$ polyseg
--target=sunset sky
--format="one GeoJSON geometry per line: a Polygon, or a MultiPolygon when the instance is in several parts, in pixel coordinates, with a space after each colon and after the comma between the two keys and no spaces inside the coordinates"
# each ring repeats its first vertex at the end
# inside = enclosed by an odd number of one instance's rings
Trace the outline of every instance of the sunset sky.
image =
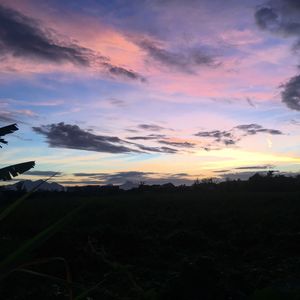
{"type": "Polygon", "coordinates": [[[36,180],[58,171],[55,181],[64,184],[120,184],[128,180],[136,182],[188,184],[198,177],[244,178],[258,171],[275,170],[288,173],[297,173],[300,169],[300,0],[277,0],[265,2],[261,0],[97,0],[0,0],[0,126],[17,123],[20,130],[5,137],[8,142],[1,150],[0,167],[34,159],[37,167],[16,178],[36,180]]]}

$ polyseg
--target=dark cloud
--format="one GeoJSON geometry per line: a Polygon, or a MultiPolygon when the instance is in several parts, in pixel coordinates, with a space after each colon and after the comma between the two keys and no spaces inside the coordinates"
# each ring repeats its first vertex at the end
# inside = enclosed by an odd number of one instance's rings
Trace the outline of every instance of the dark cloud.
{"type": "Polygon", "coordinates": [[[228,169],[224,169],[222,170],[215,170],[214,173],[226,173],[232,170],[228,169]]]}
{"type": "Polygon", "coordinates": [[[139,127],[138,128],[150,131],[160,131],[165,129],[165,128],[158,125],[152,124],[141,124],[137,126],[139,127]]]}
{"type": "Polygon", "coordinates": [[[139,130],[133,129],[127,129],[125,130],[132,133],[136,133],[140,131],[139,130]]]}
{"type": "Polygon", "coordinates": [[[255,19],[257,24],[261,29],[271,31],[271,32],[285,36],[296,36],[298,39],[300,35],[300,23],[299,19],[300,11],[299,1],[296,5],[296,1],[281,0],[279,1],[271,1],[267,4],[259,7],[258,8],[255,13],[255,19]]]}
{"type": "Polygon", "coordinates": [[[225,145],[235,145],[237,141],[232,139],[224,139],[223,142],[225,145]]]}
{"type": "Polygon", "coordinates": [[[108,174],[106,173],[73,173],[74,176],[81,177],[92,177],[105,176],[108,174]]]}
{"type": "Polygon", "coordinates": [[[272,169],[276,166],[268,164],[267,165],[263,165],[249,166],[244,166],[233,168],[236,170],[259,170],[268,169],[272,169]]]}
{"type": "Polygon", "coordinates": [[[272,8],[268,7],[262,7],[256,11],[255,14],[255,19],[258,26],[262,29],[266,29],[271,30],[278,29],[279,25],[279,17],[278,15],[272,8]]]}
{"type": "Polygon", "coordinates": [[[169,148],[171,147],[167,147],[163,146],[165,147],[160,147],[161,152],[170,153],[170,154],[175,153],[179,152],[178,151],[177,149],[169,148]]]}
{"type": "Polygon", "coordinates": [[[158,142],[162,144],[164,144],[175,147],[190,148],[194,147],[195,145],[194,143],[186,142],[176,142],[165,140],[159,140],[158,142]]]}
{"type": "Polygon", "coordinates": [[[137,144],[136,144],[139,149],[146,151],[152,152],[163,153],[174,154],[178,152],[178,150],[176,149],[171,148],[167,147],[158,147],[148,146],[137,144]]]}
{"type": "MultiPolygon", "coordinates": [[[[168,146],[170,146],[180,148],[191,148],[195,146],[195,144],[187,142],[178,142],[170,141],[166,139],[166,135],[160,134],[149,134],[151,135],[127,137],[129,138],[126,139],[131,140],[139,140],[152,141],[156,141],[157,143],[167,145],[167,146],[159,147],[147,146],[133,143],[139,148],[139,149],[147,151],[155,152],[176,153],[178,152],[178,150],[173,148],[167,147],[168,146]]],[[[153,125],[141,124],[140,127],[147,128],[147,130],[152,130],[157,127],[157,125],[153,125]]],[[[164,128],[160,127],[158,127],[162,129],[164,128]]]]}
{"type": "MultiPolygon", "coordinates": [[[[237,179],[243,180],[247,180],[252,176],[259,172],[254,171],[246,171],[242,172],[236,172],[221,174],[218,177],[223,180],[239,180],[237,179]]],[[[263,171],[258,173],[262,175],[266,175],[267,173],[267,171],[263,171]]]]}
{"type": "Polygon", "coordinates": [[[37,21],[27,17],[16,11],[0,5],[0,28],[1,26],[0,36],[1,52],[8,52],[15,56],[25,57],[29,57],[56,62],[66,61],[81,65],[90,65],[90,56],[92,55],[91,50],[74,45],[64,46],[54,41],[51,37],[50,32],[42,29],[41,25],[37,21]]]}
{"type": "Polygon", "coordinates": [[[35,170],[37,171],[27,171],[25,175],[36,176],[44,176],[48,177],[53,176],[61,176],[62,174],[61,172],[49,171],[41,171],[35,170]]]}
{"type": "Polygon", "coordinates": [[[54,63],[59,63],[66,62],[85,67],[95,67],[107,72],[112,76],[123,77],[135,80],[145,81],[144,77],[137,73],[120,66],[116,66],[109,62],[109,58],[103,56],[89,49],[70,42],[68,43],[59,41],[56,34],[53,30],[45,29],[38,21],[23,15],[17,11],[0,5],[0,55],[4,55],[9,54],[16,57],[28,58],[40,61],[46,61],[54,63]]]}
{"type": "Polygon", "coordinates": [[[261,125],[255,124],[250,124],[246,125],[241,125],[234,127],[237,129],[244,131],[246,135],[254,135],[260,133],[267,133],[273,135],[281,135],[283,134],[280,130],[263,128],[261,125]]]}
{"type": "Polygon", "coordinates": [[[138,46],[145,51],[150,58],[159,63],[163,65],[177,70],[178,71],[188,73],[192,73],[199,67],[203,66],[212,67],[216,67],[220,65],[216,60],[215,56],[208,53],[202,49],[188,49],[178,52],[168,50],[162,47],[158,44],[152,41],[148,40],[137,41],[138,46]]]}
{"type": "Polygon", "coordinates": [[[132,70],[128,70],[122,67],[115,66],[109,63],[103,63],[103,66],[107,67],[107,69],[111,75],[119,77],[119,76],[135,80],[139,80],[142,82],[146,82],[146,79],[142,76],[136,72],[132,70]]]}
{"type": "MultiPolygon", "coordinates": [[[[300,58],[300,51],[299,53],[300,45],[300,4],[298,0],[278,0],[268,2],[268,4],[260,7],[256,10],[255,16],[256,22],[262,30],[266,30],[274,34],[280,35],[284,37],[295,37],[296,39],[293,49],[295,54],[300,58]]],[[[282,102],[287,105],[291,109],[300,111],[300,75],[291,78],[287,83],[282,85],[283,90],[281,93],[282,102]]]]}
{"type": "Polygon", "coordinates": [[[40,127],[33,127],[34,131],[45,136],[50,147],[66,148],[73,149],[102,152],[115,153],[122,153],[137,152],[139,151],[126,147],[121,144],[125,142],[117,137],[112,136],[108,136],[96,135],[82,129],[76,125],[70,125],[62,122],[57,124],[44,125],[40,127]]]}
{"type": "Polygon", "coordinates": [[[158,153],[165,153],[172,154],[177,152],[177,150],[169,147],[157,147],[147,146],[127,141],[115,136],[106,136],[94,134],[88,130],[83,130],[77,125],[72,125],[61,122],[61,123],[47,125],[43,125],[39,127],[33,127],[33,130],[37,133],[44,135],[50,147],[74,149],[90,151],[113,153],[145,153],[149,152],[158,153]]]}
{"type": "Polygon", "coordinates": [[[82,177],[82,181],[77,181],[77,183],[90,184],[99,184],[103,185],[108,184],[120,185],[124,183],[129,181],[134,183],[145,182],[145,184],[163,184],[171,182],[176,185],[187,184],[189,185],[193,183],[194,179],[191,179],[189,175],[185,173],[172,174],[166,173],[145,172],[137,171],[129,171],[125,172],[119,172],[110,174],[102,173],[78,173],[72,174],[78,178],[82,177]]]}
{"type": "Polygon", "coordinates": [[[244,124],[236,126],[229,130],[225,130],[221,131],[219,130],[205,131],[201,131],[195,134],[195,136],[213,139],[214,143],[205,145],[203,149],[208,151],[211,150],[218,150],[222,148],[218,145],[222,144],[226,146],[234,145],[238,142],[244,137],[254,135],[261,133],[265,133],[273,135],[284,135],[280,130],[272,129],[265,128],[260,125],[256,124],[244,124]]]}
{"type": "Polygon", "coordinates": [[[251,98],[247,97],[246,100],[249,105],[253,107],[256,107],[255,103],[253,102],[251,98]]]}
{"type": "Polygon", "coordinates": [[[230,131],[226,131],[215,130],[211,131],[201,131],[194,135],[201,137],[207,137],[219,139],[226,137],[227,138],[232,137],[232,133],[230,131]]]}
{"type": "Polygon", "coordinates": [[[235,127],[235,128],[245,131],[253,130],[257,130],[262,128],[262,126],[257,124],[248,124],[244,125],[239,125],[235,127]]]}
{"type": "Polygon", "coordinates": [[[161,134],[151,134],[149,135],[143,136],[139,136],[127,137],[127,139],[132,140],[155,140],[160,139],[165,137],[165,135],[161,134]]]}
{"type": "Polygon", "coordinates": [[[121,107],[126,106],[126,102],[120,99],[113,98],[109,98],[108,101],[110,103],[115,106],[117,106],[121,107]]]}
{"type": "Polygon", "coordinates": [[[288,82],[281,86],[285,89],[281,92],[282,100],[289,108],[300,111],[300,75],[297,76],[293,77],[288,81],[288,82]]]}

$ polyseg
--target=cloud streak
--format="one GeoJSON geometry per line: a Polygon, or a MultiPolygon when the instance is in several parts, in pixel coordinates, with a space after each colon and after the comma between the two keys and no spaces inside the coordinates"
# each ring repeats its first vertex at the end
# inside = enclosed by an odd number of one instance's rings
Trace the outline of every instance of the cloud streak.
{"type": "Polygon", "coordinates": [[[175,147],[184,148],[192,148],[196,145],[194,143],[186,142],[178,142],[166,140],[159,140],[158,142],[162,144],[164,144],[175,147]]]}
{"type": "Polygon", "coordinates": [[[0,5],[0,56],[10,55],[14,57],[33,60],[37,62],[48,62],[56,64],[67,63],[77,66],[99,69],[113,77],[121,77],[133,80],[145,81],[146,79],[135,71],[127,69],[121,66],[117,66],[110,62],[110,59],[92,50],[70,42],[63,42],[58,39],[58,34],[52,30],[44,28],[42,24],[36,20],[28,17],[13,9],[0,5]]]}
{"type": "Polygon", "coordinates": [[[78,46],[74,44],[70,45],[63,45],[55,41],[51,37],[51,32],[41,28],[41,25],[37,21],[27,17],[20,13],[12,9],[0,5],[0,23],[1,29],[0,33],[1,49],[2,54],[6,52],[18,57],[29,57],[40,60],[45,60],[53,62],[69,62],[80,65],[86,66],[90,65],[91,57],[93,54],[89,49],[78,46]]]}
{"type": "Polygon", "coordinates": [[[152,124],[142,124],[138,125],[138,128],[141,129],[151,131],[161,131],[165,129],[165,128],[158,125],[152,124]]]}
{"type": "Polygon", "coordinates": [[[200,67],[209,67],[213,68],[217,67],[221,64],[217,62],[214,55],[208,53],[203,49],[199,48],[185,49],[181,51],[171,51],[162,47],[160,44],[150,40],[145,39],[143,40],[137,41],[137,45],[143,50],[147,53],[148,57],[154,61],[162,65],[180,72],[187,73],[193,73],[200,67]]]}
{"type": "Polygon", "coordinates": [[[127,139],[132,140],[155,140],[160,139],[165,137],[165,135],[161,134],[151,134],[149,135],[141,136],[137,136],[127,137],[127,139]]]}
{"type": "Polygon", "coordinates": [[[125,142],[117,137],[97,135],[81,129],[79,126],[75,125],[66,124],[62,122],[57,124],[44,125],[39,127],[33,127],[34,131],[45,136],[50,147],[63,148],[76,149],[90,151],[113,153],[123,153],[138,152],[138,151],[127,147],[121,144],[125,142]]]}
{"type": "Polygon", "coordinates": [[[187,184],[192,184],[194,180],[188,174],[184,173],[173,174],[165,173],[148,172],[134,171],[128,171],[124,172],[118,172],[110,174],[106,173],[74,173],[73,175],[78,178],[81,178],[82,181],[77,181],[78,183],[87,184],[91,183],[94,184],[96,183],[101,184],[110,184],[119,185],[129,181],[135,183],[145,182],[147,184],[163,184],[171,182],[176,185],[187,184]]]}
{"type": "Polygon", "coordinates": [[[62,172],[50,171],[42,171],[37,170],[33,171],[27,171],[25,175],[36,176],[43,176],[47,177],[54,176],[62,176],[63,173],[62,172]]]}
{"type": "Polygon", "coordinates": [[[205,131],[201,131],[195,134],[195,136],[212,139],[214,143],[208,145],[203,148],[206,150],[213,150],[218,149],[217,145],[223,145],[227,146],[234,145],[238,142],[244,137],[254,135],[261,133],[265,133],[273,135],[284,135],[280,130],[264,128],[263,126],[253,123],[255,124],[249,124],[239,125],[232,128],[233,129],[223,131],[219,130],[205,131]]]}
{"type": "Polygon", "coordinates": [[[39,127],[31,127],[35,132],[46,137],[46,141],[50,147],[61,148],[75,149],[89,151],[103,152],[115,154],[116,153],[160,153],[173,154],[179,151],[176,149],[164,146],[162,147],[148,146],[137,143],[127,141],[115,136],[109,136],[97,135],[89,131],[81,129],[78,125],[65,124],[64,122],[59,122],[61,123],[47,125],[43,125],[39,127]]]}

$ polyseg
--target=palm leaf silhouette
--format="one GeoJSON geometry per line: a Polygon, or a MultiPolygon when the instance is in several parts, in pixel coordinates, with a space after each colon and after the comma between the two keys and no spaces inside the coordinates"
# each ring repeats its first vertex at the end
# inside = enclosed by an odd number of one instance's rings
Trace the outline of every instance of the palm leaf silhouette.
{"type": "MultiPolygon", "coordinates": [[[[0,180],[10,180],[14,177],[25,172],[34,167],[35,163],[34,161],[27,161],[29,162],[25,162],[13,165],[8,166],[0,169],[0,180]]],[[[7,141],[2,138],[1,137],[14,132],[18,130],[17,124],[13,124],[0,128],[0,143],[7,144],[7,141]]],[[[1,144],[0,148],[2,148],[1,144]]]]}
{"type": "MultiPolygon", "coordinates": [[[[5,140],[1,138],[1,136],[3,136],[10,133],[14,133],[13,132],[18,130],[17,125],[18,124],[13,124],[3,127],[0,128],[0,139],[0,143],[7,144],[7,140],[6,142],[5,140]]],[[[2,148],[1,144],[0,147],[2,148]]]]}
{"type": "Polygon", "coordinates": [[[27,161],[29,162],[25,162],[9,166],[5,167],[0,169],[0,180],[5,180],[3,181],[10,180],[14,177],[25,172],[34,167],[35,163],[34,161],[27,161]]]}

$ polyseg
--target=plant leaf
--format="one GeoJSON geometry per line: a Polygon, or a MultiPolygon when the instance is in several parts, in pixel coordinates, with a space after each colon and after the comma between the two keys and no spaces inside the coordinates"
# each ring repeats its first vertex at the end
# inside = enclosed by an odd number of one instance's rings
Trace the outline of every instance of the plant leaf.
{"type": "MultiPolygon", "coordinates": [[[[13,124],[3,127],[0,128],[0,137],[5,135],[8,134],[13,133],[13,132],[18,130],[17,125],[18,124],[13,124]]],[[[7,144],[7,141],[3,140],[5,139],[0,138],[0,143],[7,144]]],[[[0,148],[2,147],[0,144],[0,148]]]]}
{"type": "Polygon", "coordinates": [[[10,180],[14,177],[27,171],[35,166],[35,162],[33,161],[27,161],[29,162],[25,162],[9,166],[5,167],[0,169],[0,180],[5,180],[3,181],[10,180]]]}

